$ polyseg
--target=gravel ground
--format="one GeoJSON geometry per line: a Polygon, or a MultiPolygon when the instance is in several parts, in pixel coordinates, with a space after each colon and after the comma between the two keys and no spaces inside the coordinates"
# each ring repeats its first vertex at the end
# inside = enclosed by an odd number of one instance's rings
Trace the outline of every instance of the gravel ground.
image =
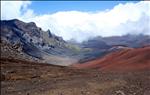
{"type": "Polygon", "coordinates": [[[35,63],[27,61],[20,60],[8,59],[3,58],[2,60],[1,58],[1,95],[150,95],[150,71],[146,71],[126,72],[101,72],[97,70],[93,70],[89,69],[84,70],[67,67],[51,65],[42,63],[35,63]]]}

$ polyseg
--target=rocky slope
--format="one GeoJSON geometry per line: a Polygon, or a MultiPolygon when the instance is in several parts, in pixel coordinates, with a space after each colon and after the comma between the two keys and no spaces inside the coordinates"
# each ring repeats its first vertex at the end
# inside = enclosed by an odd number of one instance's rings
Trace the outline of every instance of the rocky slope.
{"type": "Polygon", "coordinates": [[[1,56],[0,57],[3,58],[11,58],[25,60],[32,61],[41,62],[43,61],[39,59],[34,57],[30,56],[27,54],[23,52],[22,53],[22,48],[18,45],[16,44],[14,45],[6,43],[0,43],[1,51],[1,56]]]}
{"type": "Polygon", "coordinates": [[[22,58],[24,57],[19,55],[22,55],[27,56],[23,59],[37,59],[48,63],[55,64],[64,65],[71,64],[77,61],[78,60],[76,56],[78,52],[80,52],[81,49],[78,46],[65,42],[62,38],[55,35],[50,32],[50,30],[44,31],[39,27],[38,28],[34,22],[25,23],[17,19],[12,19],[14,20],[5,20],[1,21],[1,51],[3,51],[2,57],[3,56],[7,57],[7,55],[8,53],[9,57],[8,55],[9,58],[10,56],[15,58],[15,54],[19,54],[18,58],[22,58]],[[11,50],[14,54],[8,52],[6,51],[8,50],[9,51],[11,50]],[[7,50],[3,48],[7,47],[7,50]],[[15,52],[19,50],[19,52],[15,52]],[[50,60],[51,59],[53,60],[50,60]]]}
{"type": "Polygon", "coordinates": [[[98,58],[95,60],[91,61],[81,64],[75,64],[74,66],[78,68],[95,68],[100,70],[111,71],[131,71],[146,70],[150,70],[150,47],[145,47],[141,48],[136,48],[138,49],[129,48],[121,50],[111,53],[107,55],[102,58],[98,58]]]}
{"type": "Polygon", "coordinates": [[[137,48],[145,46],[149,46],[150,44],[150,36],[148,35],[143,35],[141,34],[137,35],[133,35],[130,34],[121,36],[103,37],[100,37],[100,36],[89,39],[88,40],[81,43],[79,45],[90,50],[89,52],[85,52],[84,55],[84,57],[78,62],[82,63],[87,62],[91,60],[95,60],[97,58],[103,57],[103,56],[112,52],[117,51],[121,49],[128,48],[137,48]]]}

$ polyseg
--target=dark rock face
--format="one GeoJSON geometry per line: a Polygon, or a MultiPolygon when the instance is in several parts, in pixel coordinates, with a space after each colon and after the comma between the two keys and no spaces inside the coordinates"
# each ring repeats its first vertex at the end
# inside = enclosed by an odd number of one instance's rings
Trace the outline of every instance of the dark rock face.
{"type": "Polygon", "coordinates": [[[1,27],[4,28],[4,27],[9,28],[15,30],[17,30],[22,34],[26,33],[30,35],[31,36],[35,36],[40,37],[40,32],[36,32],[41,30],[36,26],[36,24],[34,22],[26,23],[16,19],[12,19],[14,20],[5,20],[1,21],[1,27]]]}
{"type": "Polygon", "coordinates": [[[43,57],[41,55],[41,54],[38,54],[37,56],[36,52],[39,52],[40,53],[40,51],[34,44],[36,43],[31,44],[33,43],[30,43],[30,42],[33,37],[38,37],[36,38],[40,37],[40,33],[39,31],[38,33],[39,29],[33,22],[28,24],[29,23],[25,23],[21,21],[14,19],[15,20],[5,21],[1,21],[1,35],[2,33],[1,38],[3,39],[1,39],[2,41],[13,45],[14,46],[20,45],[19,46],[20,50],[21,50],[26,53],[29,54],[30,52],[31,56],[33,56],[39,58],[43,57]]]}
{"type": "Polygon", "coordinates": [[[53,36],[50,30],[47,31],[48,33],[49,38],[53,37],[53,36]]]}
{"type": "Polygon", "coordinates": [[[48,50],[50,50],[52,48],[58,47],[56,48],[64,47],[65,41],[60,37],[58,37],[51,33],[50,30],[46,31],[43,31],[41,28],[37,27],[35,23],[34,22],[26,23],[16,19],[12,19],[14,20],[5,20],[1,21],[1,42],[7,43],[11,44],[17,48],[20,48],[20,50],[21,50],[31,56],[33,56],[37,58],[42,58],[43,54],[43,51],[48,50]],[[43,35],[46,33],[48,33],[48,35],[43,35]],[[46,37],[47,36],[49,37],[46,37]],[[19,47],[18,46],[19,44],[19,47]]]}

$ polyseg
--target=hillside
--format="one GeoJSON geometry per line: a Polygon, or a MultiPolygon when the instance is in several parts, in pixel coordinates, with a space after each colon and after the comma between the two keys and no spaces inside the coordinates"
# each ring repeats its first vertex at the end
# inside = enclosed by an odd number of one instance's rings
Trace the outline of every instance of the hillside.
{"type": "Polygon", "coordinates": [[[95,68],[100,70],[115,71],[132,71],[145,70],[149,70],[150,68],[150,47],[142,47],[144,48],[130,49],[125,49],[114,52],[107,55],[102,58],[98,58],[95,60],[87,62],[82,64],[78,64],[74,65],[75,67],[80,68],[95,68]]]}
{"type": "Polygon", "coordinates": [[[127,72],[125,73],[118,72],[114,73],[101,72],[97,70],[91,70],[89,69],[85,70],[72,68],[68,67],[52,65],[43,63],[39,63],[35,62],[20,60],[21,59],[2,58],[1,61],[1,95],[149,95],[150,84],[149,79],[150,81],[150,72],[148,71],[127,72]]]}
{"type": "Polygon", "coordinates": [[[149,46],[150,44],[150,37],[149,35],[139,34],[135,35],[131,34],[125,34],[127,35],[117,36],[104,37],[98,36],[94,37],[89,39],[85,41],[80,44],[78,44],[84,48],[90,49],[92,51],[88,52],[85,52],[85,56],[81,59],[80,60],[79,62],[82,63],[87,62],[91,60],[96,60],[94,59],[100,58],[112,52],[117,51],[124,48],[139,48],[145,46],[149,46]]]}
{"type": "Polygon", "coordinates": [[[20,58],[26,60],[30,59],[31,60],[35,61],[35,59],[41,62],[44,62],[52,64],[61,65],[66,65],[71,64],[78,61],[78,57],[76,57],[78,53],[82,50],[81,48],[75,45],[69,43],[63,40],[62,37],[57,36],[50,31],[51,30],[44,31],[33,22],[24,22],[17,19],[13,19],[11,20],[2,20],[1,23],[1,40],[0,44],[2,48],[1,49],[2,53],[2,57],[10,58],[8,57],[15,58],[15,57],[20,58]]]}
{"type": "Polygon", "coordinates": [[[25,59],[29,59],[35,61],[34,59],[44,62],[52,64],[61,65],[69,65],[78,62],[84,62],[104,55],[110,51],[107,52],[107,50],[110,46],[105,45],[104,41],[100,43],[98,49],[101,51],[97,52],[94,50],[92,49],[97,45],[97,41],[96,43],[91,42],[90,48],[87,44],[84,44],[88,46],[82,47],[81,45],[72,43],[65,41],[64,41],[62,37],[57,36],[48,29],[47,31],[42,30],[41,28],[37,26],[34,22],[24,22],[17,19],[14,19],[10,20],[2,20],[1,23],[1,45],[2,57],[15,57],[12,53],[10,54],[6,51],[11,51],[15,54],[19,55],[18,58],[25,59]],[[5,50],[4,47],[7,47],[5,50]],[[100,47],[103,46],[105,47],[100,47]]]}
{"type": "MultiPolygon", "coordinates": [[[[0,43],[1,49],[1,54],[0,58],[1,64],[1,94],[4,95],[149,95],[150,83],[150,73],[149,69],[150,65],[150,47],[137,48],[137,49],[123,44],[119,44],[111,45],[106,42],[99,39],[93,40],[89,40],[83,43],[72,43],[64,41],[62,38],[55,35],[50,30],[44,31],[40,28],[33,22],[26,23],[16,19],[13,20],[1,21],[1,39],[0,43]],[[71,65],[74,63],[83,63],[79,64],[71,65]],[[110,72],[104,72],[108,70],[110,72]],[[117,72],[111,72],[115,70],[117,72]]],[[[125,40],[123,38],[123,43],[125,40]]],[[[146,46],[148,45],[146,42],[146,46]]]]}

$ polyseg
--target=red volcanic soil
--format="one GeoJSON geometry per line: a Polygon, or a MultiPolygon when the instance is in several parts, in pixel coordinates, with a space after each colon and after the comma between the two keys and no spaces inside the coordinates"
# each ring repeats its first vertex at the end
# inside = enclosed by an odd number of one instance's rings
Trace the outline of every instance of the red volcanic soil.
{"type": "Polygon", "coordinates": [[[74,65],[74,67],[81,68],[81,69],[84,68],[92,68],[90,69],[94,68],[99,69],[103,71],[131,71],[146,70],[150,70],[150,47],[142,47],[144,48],[130,49],[126,49],[111,53],[107,55],[102,58],[90,61],[82,64],[78,64],[74,65]]]}

